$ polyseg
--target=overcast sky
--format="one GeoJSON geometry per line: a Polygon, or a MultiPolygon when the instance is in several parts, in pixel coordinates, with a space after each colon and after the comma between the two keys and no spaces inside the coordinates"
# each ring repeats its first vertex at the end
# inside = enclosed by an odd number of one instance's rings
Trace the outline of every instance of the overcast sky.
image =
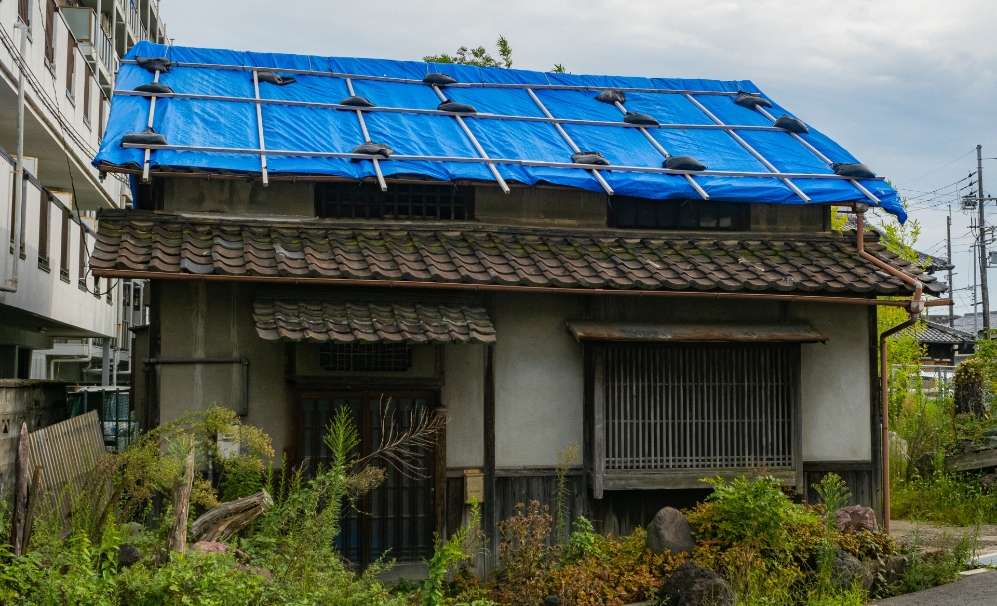
{"type": "MultiPolygon", "coordinates": [[[[912,217],[922,223],[921,249],[944,254],[945,215],[959,185],[945,188],[975,170],[975,146],[982,143],[984,157],[997,157],[997,73],[997,45],[994,41],[997,4],[991,0],[613,0],[395,1],[283,0],[161,0],[161,13],[174,44],[260,51],[420,60],[423,55],[455,51],[460,45],[494,47],[495,38],[503,34],[512,45],[514,68],[548,70],[558,62],[574,73],[750,80],[805,121],[826,132],[879,174],[886,176],[911,200],[912,217]]],[[[970,311],[971,291],[961,289],[971,283],[969,217],[955,205],[953,213],[953,247],[959,275],[955,278],[957,313],[970,311]]],[[[997,159],[984,161],[984,184],[997,196],[997,159]]]]}

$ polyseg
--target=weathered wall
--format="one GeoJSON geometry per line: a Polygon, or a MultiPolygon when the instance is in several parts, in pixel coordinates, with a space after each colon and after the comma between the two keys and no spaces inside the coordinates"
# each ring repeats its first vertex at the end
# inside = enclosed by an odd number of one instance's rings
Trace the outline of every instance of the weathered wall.
{"type": "Polygon", "coordinates": [[[557,451],[572,443],[583,444],[583,349],[568,333],[565,326],[566,319],[580,316],[581,310],[578,298],[569,296],[504,294],[493,296],[491,314],[498,335],[494,355],[496,428],[496,467],[553,466],[557,463],[557,451]]]}
{"type": "MultiPolygon", "coordinates": [[[[249,415],[242,421],[261,428],[271,436],[277,457],[293,443],[292,425],[295,414],[289,389],[284,379],[284,343],[262,340],[257,334],[252,319],[254,286],[231,283],[178,282],[165,281],[162,285],[162,358],[228,358],[247,357],[249,361],[249,415]]],[[[168,422],[188,411],[204,410],[214,403],[237,411],[242,409],[242,370],[239,364],[211,365],[184,364],[160,366],[160,422],[168,422]]]]}
{"type": "Polygon", "coordinates": [[[481,222],[504,224],[516,224],[522,222],[532,225],[542,225],[550,227],[584,227],[605,228],[607,218],[607,195],[599,193],[579,190],[539,189],[515,187],[507,194],[497,187],[478,187],[475,192],[475,218],[481,222]]]}
{"type": "Polygon", "coordinates": [[[237,180],[215,180],[184,178],[164,179],[164,210],[173,211],[229,213],[236,214],[292,215],[314,216],[314,184],[277,181],[264,187],[262,182],[237,180]]]}
{"type": "Polygon", "coordinates": [[[802,304],[794,307],[794,316],[807,321],[830,338],[825,344],[803,344],[801,381],[803,396],[803,452],[805,461],[868,461],[872,456],[869,363],[869,352],[867,316],[868,310],[863,306],[802,304]]]}
{"type": "Polygon", "coordinates": [[[447,409],[448,420],[447,433],[447,467],[482,467],[484,463],[484,449],[483,442],[484,420],[483,407],[484,389],[485,345],[452,345],[445,348],[445,383],[441,388],[441,402],[447,409]]]}

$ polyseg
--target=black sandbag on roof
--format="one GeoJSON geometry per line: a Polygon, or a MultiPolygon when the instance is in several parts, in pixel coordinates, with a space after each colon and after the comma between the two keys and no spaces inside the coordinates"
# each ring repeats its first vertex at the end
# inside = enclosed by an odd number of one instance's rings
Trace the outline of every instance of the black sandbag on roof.
{"type": "Polygon", "coordinates": [[[871,179],[877,176],[869,167],[864,164],[856,163],[836,163],[831,166],[837,175],[846,177],[871,179]]]}
{"type": "Polygon", "coordinates": [[[605,166],[610,165],[610,162],[604,158],[600,152],[590,151],[582,151],[572,154],[571,158],[574,163],[579,164],[596,165],[605,166]]]}
{"type": "Polygon", "coordinates": [[[257,72],[257,80],[262,83],[268,83],[283,86],[296,82],[295,78],[291,76],[284,76],[268,71],[261,71],[257,72]]]}
{"type": "Polygon", "coordinates": [[[793,133],[802,134],[810,133],[808,127],[800,120],[787,115],[783,115],[776,120],[774,124],[775,127],[783,129],[793,133]]]}
{"type": "Polygon", "coordinates": [[[143,84],[136,87],[133,90],[137,92],[163,94],[173,94],[176,92],[170,87],[160,83],[152,82],[154,83],[143,84]]]}
{"type": "Polygon", "coordinates": [[[651,116],[643,113],[627,112],[624,118],[624,123],[648,126],[658,126],[659,122],[651,116]]]}
{"type": "Polygon", "coordinates": [[[374,107],[374,104],[367,99],[363,97],[354,95],[349,97],[345,98],[338,103],[342,105],[358,107],[374,107]]]}
{"type": "Polygon", "coordinates": [[[626,96],[624,92],[617,89],[606,89],[598,94],[595,98],[598,101],[612,105],[618,102],[622,104],[626,102],[626,96]]]}
{"type": "Polygon", "coordinates": [[[167,141],[164,135],[156,133],[152,128],[148,128],[140,132],[126,134],[122,138],[121,145],[129,144],[140,145],[168,145],[167,141]]]}
{"type": "MultiPolygon", "coordinates": [[[[392,148],[385,144],[373,142],[366,142],[354,148],[353,153],[360,154],[380,155],[386,158],[390,157],[393,152],[392,148]]],[[[350,161],[356,162],[360,160],[355,158],[350,161]]]]}
{"type": "Polygon", "coordinates": [[[690,156],[673,156],[666,159],[662,164],[664,168],[674,170],[701,171],[706,170],[707,166],[690,156]]]}
{"type": "Polygon", "coordinates": [[[457,113],[465,113],[472,114],[477,113],[474,106],[467,104],[460,103],[447,99],[438,105],[437,110],[441,111],[457,113]]]}
{"type": "Polygon", "coordinates": [[[428,85],[445,86],[457,83],[457,80],[446,74],[436,72],[434,73],[429,73],[424,77],[423,82],[428,85]]]}
{"type": "Polygon", "coordinates": [[[172,68],[173,62],[166,58],[148,58],[136,57],[135,61],[138,66],[150,72],[154,72],[158,71],[162,73],[168,73],[172,68]]]}
{"type": "Polygon", "coordinates": [[[733,102],[738,105],[749,109],[754,110],[759,106],[766,107],[772,107],[772,103],[768,100],[760,96],[760,94],[742,92],[737,95],[733,102]]]}

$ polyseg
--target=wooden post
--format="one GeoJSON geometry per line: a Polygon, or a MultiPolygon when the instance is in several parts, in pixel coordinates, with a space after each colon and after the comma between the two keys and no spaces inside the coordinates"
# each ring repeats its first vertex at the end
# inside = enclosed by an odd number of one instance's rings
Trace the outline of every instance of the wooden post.
{"type": "Polygon", "coordinates": [[[23,555],[22,548],[24,543],[29,485],[31,479],[29,434],[26,422],[22,422],[18,439],[18,448],[16,458],[15,493],[15,504],[13,520],[13,545],[15,558],[23,555]]]}
{"type": "Polygon", "coordinates": [[[484,391],[484,430],[483,434],[484,442],[484,502],[482,506],[482,513],[483,529],[497,546],[496,517],[497,504],[496,499],[496,473],[495,430],[495,396],[494,345],[490,344],[485,348],[484,391]]]}
{"type": "Polygon", "coordinates": [[[447,419],[447,408],[442,406],[435,409],[432,413],[443,420],[443,428],[437,433],[434,454],[433,484],[435,516],[435,530],[443,537],[447,537],[453,529],[448,529],[446,524],[447,516],[447,468],[446,457],[447,435],[446,423],[447,419]]]}
{"type": "Polygon", "coordinates": [[[27,553],[32,533],[33,522],[37,514],[37,510],[42,496],[42,490],[43,466],[35,467],[30,488],[27,508],[24,525],[23,538],[20,547],[21,554],[27,553]]]}
{"type": "Polygon", "coordinates": [[[177,551],[183,554],[186,550],[187,526],[191,491],[193,482],[195,455],[193,444],[191,444],[185,462],[183,475],[178,479],[173,491],[172,500],[174,518],[166,546],[168,551],[177,551]]]}
{"type": "Polygon", "coordinates": [[[605,350],[600,346],[594,353],[593,384],[593,473],[593,498],[602,500],[604,489],[605,452],[605,350]]]}

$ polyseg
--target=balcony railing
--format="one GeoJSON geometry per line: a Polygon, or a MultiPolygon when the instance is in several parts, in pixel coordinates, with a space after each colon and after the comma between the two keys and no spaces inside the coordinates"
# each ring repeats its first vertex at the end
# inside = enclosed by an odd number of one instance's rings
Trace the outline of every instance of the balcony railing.
{"type": "Polygon", "coordinates": [[[92,60],[101,62],[109,74],[114,74],[117,70],[119,61],[114,50],[112,41],[105,31],[98,25],[95,10],[84,7],[64,7],[62,11],[69,27],[77,41],[83,54],[92,60]]]}

